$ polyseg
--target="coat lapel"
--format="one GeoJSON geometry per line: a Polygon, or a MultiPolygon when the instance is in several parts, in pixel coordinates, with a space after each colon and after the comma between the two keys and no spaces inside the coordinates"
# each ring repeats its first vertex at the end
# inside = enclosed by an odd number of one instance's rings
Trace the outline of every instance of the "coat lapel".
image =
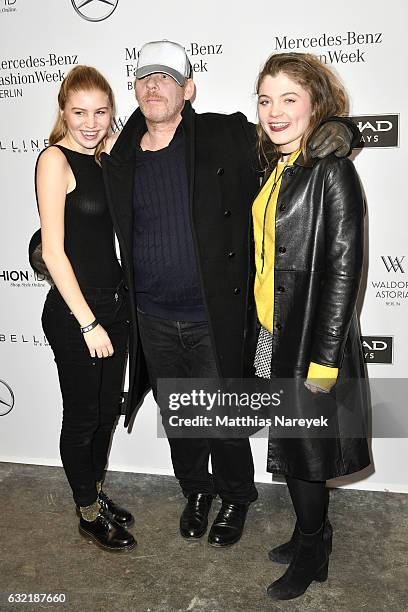
{"type": "Polygon", "coordinates": [[[101,159],[108,202],[115,229],[121,249],[121,256],[128,271],[133,271],[132,243],[133,239],[133,198],[135,159],[136,149],[146,128],[145,121],[140,109],[136,109],[127,122],[111,151],[110,155],[102,154],[101,159]]]}
{"type": "Polygon", "coordinates": [[[195,174],[194,170],[195,166],[195,112],[189,101],[186,101],[182,112],[182,124],[185,134],[185,154],[187,174],[189,195],[189,201],[190,211],[193,212],[194,198],[194,184],[195,174]]]}

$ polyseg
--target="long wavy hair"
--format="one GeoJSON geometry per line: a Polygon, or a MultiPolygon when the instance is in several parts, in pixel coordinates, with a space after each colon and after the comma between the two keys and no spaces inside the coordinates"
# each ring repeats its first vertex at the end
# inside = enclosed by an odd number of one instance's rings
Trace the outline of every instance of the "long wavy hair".
{"type": "MultiPolygon", "coordinates": [[[[268,75],[273,77],[283,73],[309,93],[311,100],[312,113],[309,125],[301,140],[301,148],[304,158],[307,159],[307,149],[310,138],[317,126],[332,116],[345,116],[348,112],[348,99],[345,89],[335,74],[313,54],[299,53],[288,53],[274,54],[269,57],[259,74],[256,83],[256,92],[258,96],[263,79],[268,75]]],[[[257,129],[258,138],[257,143],[259,161],[263,170],[270,168],[281,155],[278,146],[274,145],[258,120],[257,129]]]]}
{"type": "MultiPolygon", "coordinates": [[[[92,67],[83,65],[78,65],[71,70],[62,82],[58,96],[59,111],[56,120],[49,137],[49,143],[54,144],[60,141],[67,134],[67,127],[61,113],[65,108],[70,92],[98,90],[107,95],[112,114],[114,116],[114,98],[112,90],[108,82],[105,78],[99,71],[92,67]]],[[[107,136],[98,144],[95,150],[95,158],[98,164],[100,164],[100,156],[105,144],[107,136]]]]}

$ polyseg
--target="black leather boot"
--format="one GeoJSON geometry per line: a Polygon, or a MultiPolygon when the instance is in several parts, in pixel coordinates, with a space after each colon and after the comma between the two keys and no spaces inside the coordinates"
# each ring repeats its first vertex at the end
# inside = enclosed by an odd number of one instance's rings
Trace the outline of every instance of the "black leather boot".
{"type": "Polygon", "coordinates": [[[105,494],[103,490],[100,490],[98,497],[99,504],[103,513],[108,515],[112,517],[116,523],[122,526],[127,528],[134,524],[134,517],[129,511],[122,507],[118,505],[105,494]]]}
{"type": "Polygon", "coordinates": [[[92,521],[86,521],[81,515],[79,526],[79,531],[82,536],[92,541],[101,548],[114,552],[127,552],[133,550],[136,545],[136,541],[132,535],[123,527],[117,523],[111,518],[106,515],[99,513],[96,519],[92,521]]]}
{"type": "Polygon", "coordinates": [[[287,600],[296,598],[302,595],[313,581],[323,582],[327,579],[328,571],[328,554],[327,547],[323,540],[323,535],[324,523],[321,527],[315,534],[303,534],[299,529],[299,537],[294,557],[284,575],[267,588],[267,595],[275,600],[287,600]]]}
{"type": "Polygon", "coordinates": [[[208,515],[214,497],[210,494],[199,493],[188,495],[188,500],[180,518],[180,532],[183,537],[189,539],[202,537],[206,532],[208,524],[208,515]]]}
{"type": "MultiPolygon", "coordinates": [[[[296,523],[293,533],[289,541],[274,548],[269,551],[268,556],[271,561],[282,564],[289,564],[293,558],[299,538],[298,524],[296,523]]],[[[330,555],[332,551],[332,540],[333,530],[330,522],[327,516],[326,516],[323,534],[323,540],[327,547],[328,554],[330,555]]]]}
{"type": "Polygon", "coordinates": [[[232,504],[223,502],[220,511],[215,519],[208,536],[208,541],[210,545],[217,547],[229,546],[234,544],[239,541],[242,535],[245,523],[247,513],[250,503],[240,504],[232,504]]]}

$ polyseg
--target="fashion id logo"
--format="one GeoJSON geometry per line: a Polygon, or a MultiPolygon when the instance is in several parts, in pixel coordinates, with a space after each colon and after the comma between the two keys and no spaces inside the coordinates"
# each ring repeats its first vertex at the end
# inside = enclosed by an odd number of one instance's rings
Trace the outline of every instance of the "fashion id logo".
{"type": "Polygon", "coordinates": [[[112,15],[118,4],[119,0],[71,0],[73,7],[79,16],[80,15],[84,20],[95,22],[103,21],[112,15]]]}
{"type": "Polygon", "coordinates": [[[25,287],[42,287],[40,288],[49,287],[45,277],[38,273],[31,270],[18,270],[0,269],[0,283],[3,282],[8,283],[10,287],[18,288],[25,287]]]}
{"type": "Polygon", "coordinates": [[[393,364],[393,337],[375,336],[363,336],[361,339],[365,363],[389,364],[393,364]]]}
{"type": "Polygon", "coordinates": [[[395,147],[399,147],[399,114],[381,115],[351,116],[350,118],[357,126],[361,133],[361,137],[360,141],[361,147],[374,147],[378,148],[395,147]]]}
{"type": "Polygon", "coordinates": [[[15,400],[14,393],[10,386],[4,381],[0,379],[0,416],[4,416],[10,413],[14,406],[15,400]]]}
{"type": "Polygon", "coordinates": [[[2,14],[6,14],[15,13],[17,10],[17,0],[1,0],[0,5],[0,11],[2,14]]]}

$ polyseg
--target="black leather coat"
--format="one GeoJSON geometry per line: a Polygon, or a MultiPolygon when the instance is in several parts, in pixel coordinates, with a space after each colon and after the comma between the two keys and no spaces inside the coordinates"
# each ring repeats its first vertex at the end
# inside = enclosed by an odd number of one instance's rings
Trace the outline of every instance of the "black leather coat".
{"type": "MultiPolygon", "coordinates": [[[[323,409],[331,413],[338,436],[331,439],[280,439],[270,436],[268,451],[268,470],[310,480],[324,480],[358,471],[370,463],[366,439],[353,436],[349,426],[349,412],[357,414],[359,423],[367,423],[368,396],[356,309],[363,259],[365,203],[359,178],[352,163],[347,159],[338,159],[333,155],[321,160],[304,161],[302,156],[284,171],[276,209],[275,236],[275,269],[272,377],[287,378],[306,378],[310,361],[323,365],[339,368],[339,379],[332,393],[320,399],[323,409]]],[[[294,409],[302,416],[302,401],[294,409]]]]}

